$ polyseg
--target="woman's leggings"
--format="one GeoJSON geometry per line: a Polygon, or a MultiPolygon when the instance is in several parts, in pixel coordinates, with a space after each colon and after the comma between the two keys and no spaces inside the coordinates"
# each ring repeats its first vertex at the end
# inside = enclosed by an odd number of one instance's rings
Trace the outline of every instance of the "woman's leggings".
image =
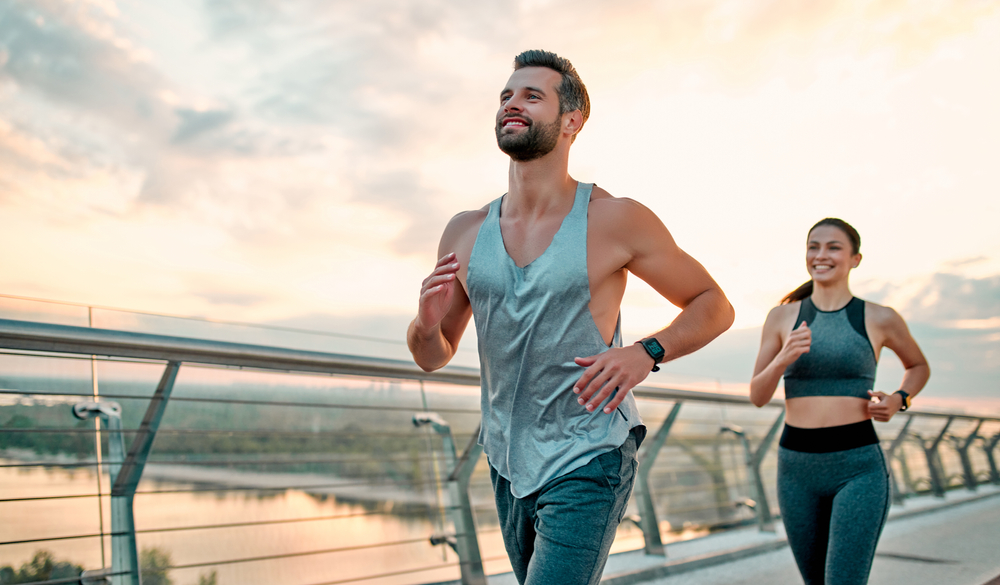
{"type": "Polygon", "coordinates": [[[867,583],[876,547],[890,507],[890,487],[887,464],[871,422],[867,420],[860,423],[816,429],[803,429],[786,425],[778,451],[778,499],[789,544],[806,585],[863,585],[867,583]]]}

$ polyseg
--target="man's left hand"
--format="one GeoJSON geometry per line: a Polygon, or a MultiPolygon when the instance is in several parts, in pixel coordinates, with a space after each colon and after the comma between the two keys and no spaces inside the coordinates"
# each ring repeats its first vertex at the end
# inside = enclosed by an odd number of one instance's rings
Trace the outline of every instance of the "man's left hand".
{"type": "Polygon", "coordinates": [[[581,377],[574,385],[573,391],[578,395],[578,402],[591,413],[597,408],[617,389],[615,396],[604,408],[605,413],[611,414],[624,399],[632,388],[642,382],[648,375],[655,364],[644,348],[638,345],[622,348],[614,348],[594,356],[574,358],[576,364],[587,368],[581,377]]]}

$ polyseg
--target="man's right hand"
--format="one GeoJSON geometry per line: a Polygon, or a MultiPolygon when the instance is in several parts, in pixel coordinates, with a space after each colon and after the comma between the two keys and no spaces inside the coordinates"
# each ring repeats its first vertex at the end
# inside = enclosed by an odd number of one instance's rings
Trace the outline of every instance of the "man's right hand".
{"type": "Polygon", "coordinates": [[[433,272],[423,281],[419,298],[418,313],[414,324],[418,331],[425,334],[430,330],[438,326],[448,313],[453,301],[459,264],[456,255],[452,252],[439,259],[433,272]]]}

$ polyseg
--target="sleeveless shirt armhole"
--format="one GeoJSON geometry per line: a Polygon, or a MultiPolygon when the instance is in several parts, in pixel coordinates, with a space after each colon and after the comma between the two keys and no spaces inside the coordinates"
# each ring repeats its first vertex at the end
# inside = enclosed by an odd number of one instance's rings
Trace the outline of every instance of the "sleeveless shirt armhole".
{"type": "Polygon", "coordinates": [[[865,340],[872,351],[873,359],[875,356],[875,351],[867,332],[865,321],[865,301],[854,296],[847,307],[847,316],[850,323],[854,330],[865,340]]]}
{"type": "Polygon", "coordinates": [[[810,297],[806,297],[800,301],[800,307],[797,318],[793,326],[793,331],[799,328],[804,320],[808,327],[812,325],[816,315],[816,309],[814,305],[811,301],[810,297]]]}

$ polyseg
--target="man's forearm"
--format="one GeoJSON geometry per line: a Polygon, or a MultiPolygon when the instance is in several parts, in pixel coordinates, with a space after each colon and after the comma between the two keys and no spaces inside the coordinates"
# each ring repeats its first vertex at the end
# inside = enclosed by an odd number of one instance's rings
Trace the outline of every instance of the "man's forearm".
{"type": "Polygon", "coordinates": [[[668,327],[655,334],[665,350],[664,362],[679,358],[703,347],[729,328],[733,323],[735,311],[720,288],[712,288],[701,293],[687,305],[668,327]]]}
{"type": "Polygon", "coordinates": [[[407,334],[407,343],[414,360],[419,367],[428,372],[439,369],[448,363],[454,355],[454,349],[444,336],[439,325],[426,330],[418,326],[417,319],[414,319],[409,326],[407,334]]]}

